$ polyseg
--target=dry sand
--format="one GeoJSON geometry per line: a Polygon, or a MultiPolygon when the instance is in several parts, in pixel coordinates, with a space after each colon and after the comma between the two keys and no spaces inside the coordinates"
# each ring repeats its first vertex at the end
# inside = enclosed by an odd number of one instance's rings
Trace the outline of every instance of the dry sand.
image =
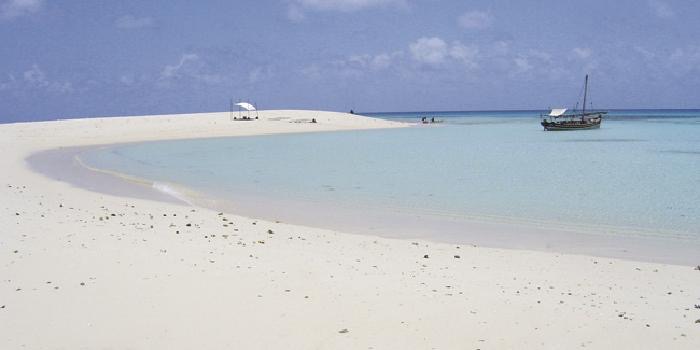
{"type": "Polygon", "coordinates": [[[0,326],[0,349],[336,349],[434,349],[573,348],[700,349],[700,272],[689,266],[666,265],[597,257],[372,237],[252,219],[179,204],[101,194],[50,179],[31,171],[24,160],[35,152],[63,147],[149,140],[390,127],[402,126],[391,122],[336,113],[308,111],[265,111],[255,122],[230,122],[227,113],[148,117],[127,117],[0,125],[0,326]],[[316,118],[318,123],[296,123],[316,118]]]}

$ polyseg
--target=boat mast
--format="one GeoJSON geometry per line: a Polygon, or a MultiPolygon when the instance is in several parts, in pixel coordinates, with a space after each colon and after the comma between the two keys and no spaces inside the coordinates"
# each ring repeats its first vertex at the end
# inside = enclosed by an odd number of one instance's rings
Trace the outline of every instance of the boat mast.
{"type": "Polygon", "coordinates": [[[583,104],[583,108],[582,117],[586,116],[585,115],[585,112],[587,96],[588,78],[588,74],[586,74],[585,79],[584,95],[583,104]]]}

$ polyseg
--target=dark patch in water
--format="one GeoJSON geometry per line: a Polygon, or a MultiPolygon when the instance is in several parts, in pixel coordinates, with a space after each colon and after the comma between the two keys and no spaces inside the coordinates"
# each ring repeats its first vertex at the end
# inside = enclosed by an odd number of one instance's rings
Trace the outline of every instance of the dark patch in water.
{"type": "Polygon", "coordinates": [[[562,140],[562,142],[645,142],[648,140],[636,139],[575,139],[571,140],[562,140]]]}

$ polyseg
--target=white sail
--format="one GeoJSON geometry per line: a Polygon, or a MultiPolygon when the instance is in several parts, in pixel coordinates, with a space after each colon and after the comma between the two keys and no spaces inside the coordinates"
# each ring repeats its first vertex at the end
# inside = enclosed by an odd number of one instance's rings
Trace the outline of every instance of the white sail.
{"type": "Polygon", "coordinates": [[[549,114],[550,117],[557,117],[562,115],[568,110],[566,109],[552,109],[549,114]]]}

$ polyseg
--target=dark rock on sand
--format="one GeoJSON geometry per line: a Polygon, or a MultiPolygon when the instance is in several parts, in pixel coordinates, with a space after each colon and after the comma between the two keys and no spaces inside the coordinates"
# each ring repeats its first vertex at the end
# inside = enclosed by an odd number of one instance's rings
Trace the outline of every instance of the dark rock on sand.
{"type": "Polygon", "coordinates": [[[428,253],[427,255],[426,253],[423,257],[423,258],[428,259],[429,257],[428,253]]]}
{"type": "Polygon", "coordinates": [[[341,329],[341,330],[337,332],[343,334],[350,332],[349,331],[347,328],[343,328],[345,329],[341,329]]]}

